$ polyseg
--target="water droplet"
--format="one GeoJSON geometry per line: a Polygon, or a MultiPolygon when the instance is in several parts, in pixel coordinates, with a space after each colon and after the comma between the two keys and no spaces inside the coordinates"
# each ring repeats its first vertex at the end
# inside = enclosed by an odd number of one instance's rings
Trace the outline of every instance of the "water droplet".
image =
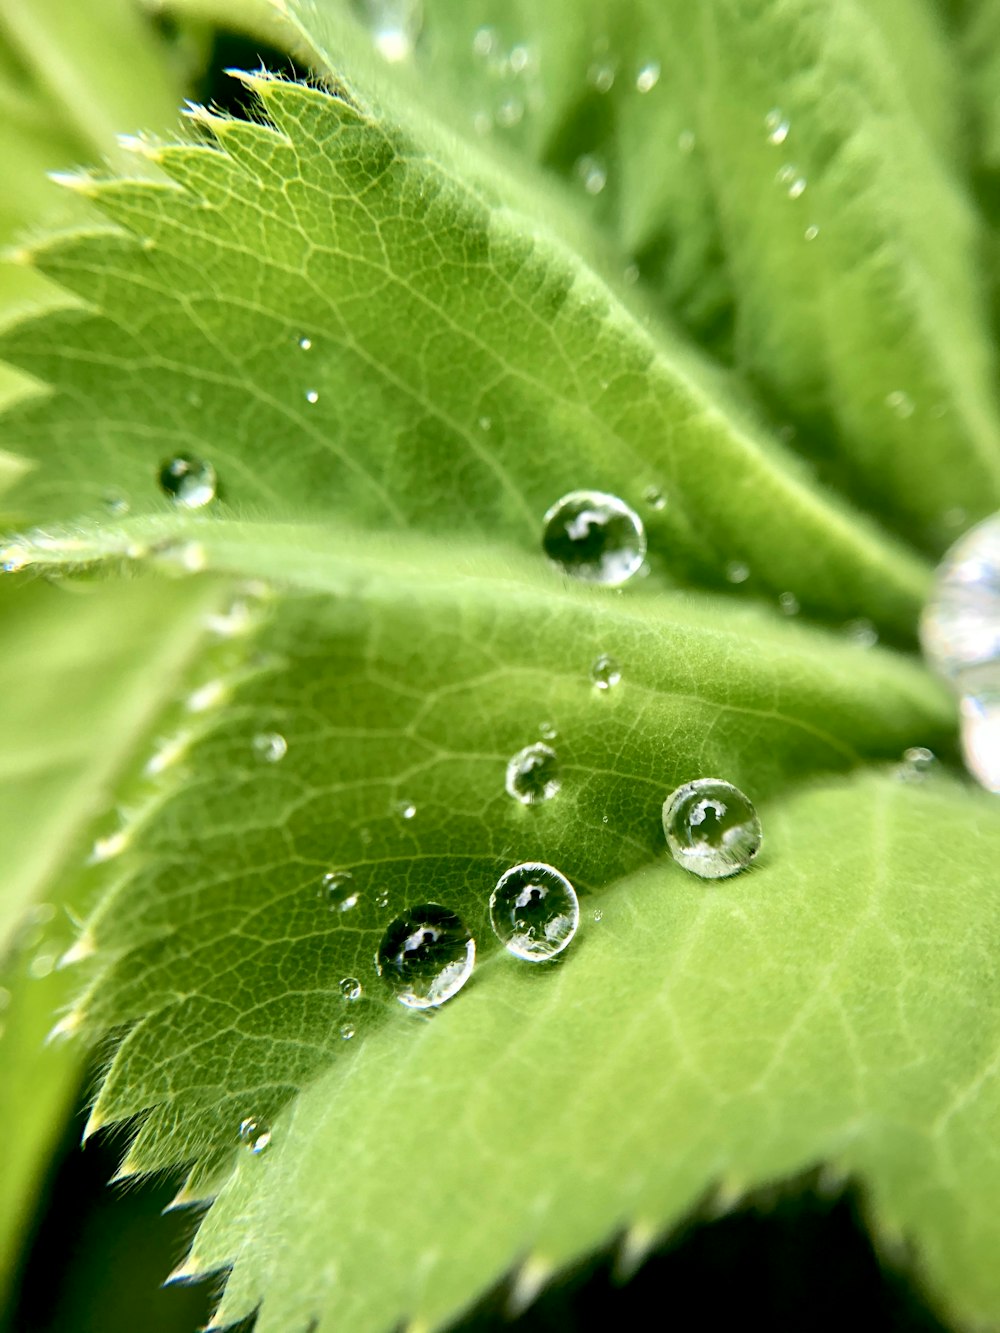
{"type": "Polygon", "coordinates": [[[354,1002],[361,998],[363,991],[362,983],[355,977],[344,977],[339,984],[340,991],[344,999],[348,1002],[354,1002]]]}
{"type": "Polygon", "coordinates": [[[807,241],[813,241],[819,236],[819,228],[816,224],[811,224],[804,230],[804,239],[807,241]]]}
{"type": "Polygon", "coordinates": [[[413,908],[393,921],[384,933],[375,958],[376,971],[388,982],[398,1001],[408,1008],[423,1009],[436,1007],[450,998],[465,984],[472,972],[475,960],[475,943],[467,927],[457,914],[440,905],[431,903],[413,908]]]}
{"type": "Polygon", "coordinates": [[[513,867],[502,875],[490,899],[490,918],[494,932],[510,953],[522,959],[533,962],[548,960],[562,951],[572,940],[579,922],[579,909],[577,895],[570,882],[558,870],[547,864],[530,862],[513,867]]]}
{"type": "Polygon", "coordinates": [[[623,584],[638,571],[646,555],[646,536],[644,527],[638,515],[618,497],[602,492],[581,490],[567,493],[549,509],[543,519],[543,548],[548,558],[566,573],[583,580],[613,587],[623,584]]]}
{"type": "Polygon", "coordinates": [[[422,0],[353,0],[353,6],[356,16],[369,31],[376,48],[385,60],[391,63],[397,63],[408,59],[412,54],[422,26],[423,12],[422,0]]]}
{"type": "Polygon", "coordinates": [[[379,891],[375,899],[376,907],[380,909],[384,909],[388,907],[390,894],[387,889],[384,889],[379,891]]]}
{"type": "Polygon", "coordinates": [[[901,762],[896,769],[896,776],[901,780],[909,782],[923,782],[936,766],[937,761],[933,751],[925,747],[918,746],[908,748],[904,751],[901,762]]]}
{"type": "Polygon", "coordinates": [[[286,755],[288,747],[285,738],[278,733],[260,733],[253,738],[252,745],[254,753],[262,762],[277,763],[286,755]]]}
{"type": "Polygon", "coordinates": [[[537,805],[555,796],[561,788],[560,767],[556,752],[548,745],[537,743],[526,747],[513,756],[508,763],[505,778],[505,787],[508,794],[523,805],[537,805]]]}
{"type": "Polygon", "coordinates": [[[588,70],[587,77],[589,83],[599,94],[604,94],[610,91],[614,84],[615,78],[615,66],[610,60],[600,60],[592,63],[588,70]]]}
{"type": "Polygon", "coordinates": [[[681,153],[687,155],[692,153],[696,145],[696,137],[694,131],[687,129],[680,132],[678,136],[678,148],[681,153]]]}
{"type": "Polygon", "coordinates": [[[417,814],[417,807],[412,801],[404,800],[397,802],[394,808],[396,814],[401,818],[405,820],[410,820],[417,814]]]}
{"type": "Polygon", "coordinates": [[[351,1040],[355,1035],[356,1030],[354,1025],[350,1023],[343,1023],[339,1029],[339,1034],[342,1040],[351,1040]]]}
{"type": "Polygon", "coordinates": [[[962,697],[960,705],[960,729],[963,758],[968,771],[988,791],[1000,793],[1000,686],[994,685],[962,697]]]}
{"type": "Polygon", "coordinates": [[[177,456],[163,464],[159,473],[159,484],[164,493],[179,506],[192,509],[203,507],[215,498],[217,490],[217,475],[212,463],[189,456],[177,456]]]}
{"type": "Polygon", "coordinates": [[[240,1124],[239,1137],[241,1142],[252,1155],[259,1156],[266,1150],[271,1141],[271,1129],[265,1122],[252,1117],[244,1119],[240,1124]]]}
{"type": "Polygon", "coordinates": [[[315,405],[319,399],[319,392],[315,389],[310,389],[305,392],[306,401],[311,405],[315,405]]]}
{"type": "Polygon", "coordinates": [[[320,891],[332,912],[345,913],[357,906],[360,895],[355,885],[351,872],[344,870],[328,872],[324,877],[320,891]]]}
{"type": "Polygon", "coordinates": [[[933,592],[921,619],[921,639],[925,655],[938,672],[954,679],[958,694],[979,694],[979,683],[969,675],[982,676],[980,670],[1000,661],[1000,516],[993,516],[969,530],[949,549],[936,573],[933,592]]]}
{"type": "Polygon", "coordinates": [[[662,490],[654,485],[649,485],[643,492],[643,499],[653,510],[658,511],[665,509],[667,502],[666,497],[662,490]]]}
{"type": "Polygon", "coordinates": [[[650,61],[639,70],[636,79],[636,89],[641,94],[645,94],[651,91],[659,81],[661,70],[659,62],[655,61],[650,61]]]}
{"type": "Polygon", "coordinates": [[[28,970],[30,976],[35,979],[41,979],[50,975],[55,965],[55,955],[48,953],[41,953],[31,960],[28,970]]]}
{"type": "Polygon", "coordinates": [[[663,807],[663,827],[671,855],[683,868],[703,878],[713,879],[726,877],[745,869],[757,854],[762,838],[760,822],[749,798],[731,784],[720,779],[704,778],[687,783],[676,789],[665,801],[663,807]]]}
{"type": "Polygon", "coordinates": [[[639,263],[632,262],[627,265],[623,272],[623,279],[626,285],[633,286],[637,284],[641,276],[639,263]]]}
{"type": "Polygon", "coordinates": [[[746,563],[739,561],[732,561],[727,564],[725,572],[726,577],[729,582],[735,584],[742,584],[748,580],[751,572],[749,567],[746,563]]]}
{"type": "Polygon", "coordinates": [[[479,416],[478,423],[479,427],[484,431],[489,431],[492,427],[492,419],[488,416],[479,416]]]}
{"type": "Polygon", "coordinates": [[[513,46],[509,55],[509,64],[511,72],[516,76],[525,73],[533,64],[532,54],[527,47],[522,44],[513,46]]]}
{"type": "Polygon", "coordinates": [[[779,108],[772,108],[765,117],[765,126],[768,142],[776,146],[784,143],[790,130],[790,125],[779,108]]]}
{"type": "Polygon", "coordinates": [[[542,738],[550,741],[558,737],[558,731],[554,724],[549,721],[543,721],[539,726],[539,733],[542,738]]]}
{"type": "Polygon", "coordinates": [[[600,909],[595,909],[593,914],[593,918],[594,922],[599,924],[603,919],[603,911],[600,909]]]}
{"type": "Polygon", "coordinates": [[[603,164],[594,156],[586,153],[577,160],[575,170],[587,193],[593,196],[600,194],[603,190],[607,182],[607,171],[603,164]]]}
{"type": "Polygon", "coordinates": [[[591,679],[595,687],[602,691],[606,691],[617,685],[621,679],[621,670],[616,660],[608,654],[602,654],[593,662],[590,672],[591,679]]]}
{"type": "Polygon", "coordinates": [[[784,164],[776,174],[776,180],[778,184],[784,185],[789,198],[794,199],[801,197],[807,186],[807,181],[799,172],[798,168],[791,164],[784,164]]]}
{"type": "Polygon", "coordinates": [[[914,414],[915,406],[912,398],[905,392],[901,390],[895,390],[886,395],[885,402],[886,406],[900,419],[908,419],[914,414]]]}
{"type": "Polygon", "coordinates": [[[780,611],[787,616],[794,616],[799,614],[800,608],[799,600],[793,592],[787,591],[780,594],[778,599],[780,611]]]}
{"type": "Polygon", "coordinates": [[[859,647],[866,648],[874,647],[878,642],[878,631],[872,622],[866,618],[858,618],[847,622],[843,627],[843,631],[848,639],[859,647]]]}
{"type": "Polygon", "coordinates": [[[474,54],[484,59],[495,53],[499,47],[499,35],[493,27],[484,26],[477,29],[474,35],[472,44],[474,54]]]}
{"type": "Polygon", "coordinates": [[[298,343],[299,348],[304,351],[308,351],[312,349],[313,344],[310,338],[304,336],[299,338],[298,343]]]}
{"type": "Polygon", "coordinates": [[[496,123],[503,128],[511,128],[520,123],[524,114],[524,104],[521,98],[515,97],[510,97],[502,101],[496,111],[496,123]]]}

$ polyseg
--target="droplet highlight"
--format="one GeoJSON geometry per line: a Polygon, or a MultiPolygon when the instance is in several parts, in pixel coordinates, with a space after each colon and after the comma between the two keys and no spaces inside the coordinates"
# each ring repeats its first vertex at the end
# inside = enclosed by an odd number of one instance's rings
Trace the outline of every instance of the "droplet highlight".
{"type": "Polygon", "coordinates": [[[215,469],[211,463],[191,456],[184,455],[175,457],[162,464],[159,474],[159,484],[164,494],[180,507],[191,509],[201,508],[208,504],[217,496],[217,477],[215,469]]]}
{"type": "Polygon", "coordinates": [[[637,514],[621,499],[608,493],[582,490],[565,494],[548,510],[543,519],[543,548],[550,561],[572,577],[610,587],[621,586],[637,573],[645,557],[647,544],[644,526],[637,514]]]}
{"type": "Polygon", "coordinates": [[[717,879],[731,876],[746,868],[758,853],[762,839],[761,825],[753,805],[747,796],[732,784],[721,779],[703,778],[682,785],[669,795],[663,805],[662,820],[668,848],[675,861],[686,870],[704,879],[717,879]]]}
{"type": "Polygon", "coordinates": [[[579,922],[578,896],[569,880],[552,866],[536,861],[513,866],[501,876],[490,898],[490,920],[494,932],[507,950],[517,957],[530,962],[548,961],[565,949],[575,935],[579,922]]]}
{"type": "Polygon", "coordinates": [[[539,805],[554,797],[561,789],[560,764],[555,750],[543,743],[535,743],[522,749],[508,761],[505,777],[505,788],[508,795],[523,805],[539,805]]]}
{"type": "Polygon", "coordinates": [[[391,923],[384,933],[375,957],[376,970],[401,1004],[408,1008],[419,1010],[437,1007],[456,994],[469,979],[475,963],[475,941],[460,916],[440,904],[429,903],[411,909],[391,923]]]}

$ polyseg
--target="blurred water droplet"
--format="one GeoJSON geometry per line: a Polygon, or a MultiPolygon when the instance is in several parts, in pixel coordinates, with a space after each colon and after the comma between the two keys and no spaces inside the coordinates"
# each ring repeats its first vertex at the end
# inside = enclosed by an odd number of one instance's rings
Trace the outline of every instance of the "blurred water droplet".
{"type": "Polygon", "coordinates": [[[904,752],[901,763],[896,767],[896,776],[901,780],[909,782],[923,782],[935,768],[937,761],[933,751],[925,747],[908,747],[904,752]]]}
{"type": "Polygon", "coordinates": [[[42,979],[48,976],[53,971],[55,964],[55,955],[48,953],[41,953],[34,957],[28,967],[29,975],[34,979],[42,979]]]}
{"type": "Polygon", "coordinates": [[[789,591],[780,594],[778,600],[780,609],[782,613],[788,616],[794,616],[800,613],[800,604],[795,594],[789,591]]]}
{"type": "Polygon", "coordinates": [[[757,854],[762,838],[760,822],[749,798],[732,784],[720,779],[704,778],[682,785],[667,798],[663,806],[663,828],[671,855],[683,868],[703,878],[716,879],[730,876],[747,867],[757,854]]]}
{"type": "Polygon", "coordinates": [[[305,392],[305,398],[308,404],[315,405],[319,399],[319,392],[315,389],[310,389],[305,392]]]}
{"type": "Polygon", "coordinates": [[[164,493],[178,506],[191,509],[203,507],[215,499],[217,488],[217,478],[214,466],[207,461],[188,456],[176,456],[162,465],[159,474],[159,484],[164,493]]]}
{"type": "Polygon", "coordinates": [[[680,132],[678,136],[678,148],[681,153],[687,155],[693,152],[696,145],[696,137],[694,131],[687,129],[680,132]]]}
{"type": "Polygon", "coordinates": [[[608,654],[602,654],[592,664],[590,674],[594,686],[601,691],[607,691],[619,683],[621,679],[621,670],[616,660],[608,654]]]}
{"type": "Polygon", "coordinates": [[[602,192],[607,182],[607,171],[603,164],[593,154],[584,154],[577,160],[575,170],[585,189],[588,194],[595,196],[602,192]]]}
{"type": "Polygon", "coordinates": [[[130,503],[127,497],[119,492],[108,492],[102,498],[103,507],[110,516],[119,517],[126,515],[130,509],[130,503]]]}
{"type": "Polygon", "coordinates": [[[503,128],[512,128],[522,121],[524,113],[524,101],[518,97],[510,97],[503,100],[498,107],[495,114],[496,123],[503,128]]]}
{"type": "Polygon", "coordinates": [[[309,338],[304,336],[299,338],[298,343],[299,348],[304,351],[308,351],[312,349],[312,340],[309,338]]]}
{"type": "Polygon", "coordinates": [[[361,998],[363,991],[362,983],[355,977],[344,977],[339,984],[340,991],[344,999],[348,1002],[354,1002],[361,998]]]}
{"type": "Polygon", "coordinates": [[[492,132],[494,125],[493,117],[490,113],[483,111],[478,111],[473,118],[473,127],[476,134],[481,137],[485,137],[492,132]]]}
{"type": "Polygon", "coordinates": [[[788,197],[792,199],[798,199],[804,192],[807,186],[806,179],[793,164],[784,164],[776,174],[776,181],[785,187],[788,197]]]}
{"type": "Polygon", "coordinates": [[[422,0],[352,0],[356,16],[370,32],[374,45],[385,60],[391,63],[397,63],[408,59],[413,53],[423,23],[423,9],[422,0]]]}
{"type": "Polygon", "coordinates": [[[651,61],[641,67],[636,78],[636,89],[641,94],[645,94],[651,91],[659,81],[661,70],[659,62],[651,61]]]}
{"type": "Polygon", "coordinates": [[[509,56],[509,64],[511,72],[516,76],[527,72],[533,65],[532,55],[528,48],[521,43],[511,48],[509,56]]]}
{"type": "Polygon", "coordinates": [[[350,1023],[344,1023],[340,1026],[339,1033],[342,1040],[351,1040],[355,1035],[356,1030],[354,1025],[350,1023]]]}
{"type": "Polygon", "coordinates": [[[397,815],[404,820],[410,820],[417,814],[417,806],[412,801],[404,800],[397,802],[394,808],[397,815]]]}
{"type": "Polygon", "coordinates": [[[653,510],[658,511],[665,509],[667,503],[666,496],[660,488],[654,485],[650,485],[643,491],[643,499],[653,510]]]}
{"type": "Polygon", "coordinates": [[[749,567],[746,563],[739,561],[732,561],[727,564],[725,572],[726,577],[729,582],[735,584],[742,584],[748,580],[751,572],[749,567]]]}
{"type": "Polygon", "coordinates": [[[249,1153],[255,1156],[261,1155],[268,1147],[271,1141],[271,1129],[265,1122],[252,1117],[244,1119],[240,1124],[239,1133],[240,1140],[249,1153]]]}
{"type": "Polygon", "coordinates": [[[572,885],[558,870],[544,863],[530,862],[513,867],[502,875],[490,899],[490,918],[494,932],[510,953],[522,959],[533,962],[548,960],[563,950],[573,938],[579,922],[578,899],[572,885]]]}
{"type": "Polygon", "coordinates": [[[492,419],[488,416],[479,416],[478,423],[479,427],[484,431],[489,431],[492,427],[492,419]]]}
{"type": "Polygon", "coordinates": [[[393,921],[386,930],[379,945],[375,960],[376,971],[387,983],[400,1003],[411,1009],[435,1008],[450,998],[465,984],[472,972],[475,960],[475,942],[459,915],[440,905],[431,903],[413,908],[393,921]]]}
{"type": "Polygon", "coordinates": [[[618,497],[598,491],[573,491],[562,497],[546,513],[543,520],[543,548],[548,558],[566,573],[583,580],[614,587],[623,584],[638,571],[646,555],[646,538],[644,526],[636,513],[618,497]]]}
{"type": "Polygon", "coordinates": [[[947,552],[936,573],[933,591],[921,619],[921,640],[925,655],[936,670],[953,681],[957,694],[977,694],[980,689],[980,681],[1000,672],[996,664],[1000,663],[1000,515],[995,515],[967,531],[947,552]]]}
{"type": "Polygon", "coordinates": [[[790,125],[788,121],[783,115],[780,109],[774,108],[765,115],[765,128],[768,142],[776,146],[784,143],[789,133],[790,125]]]}
{"type": "Polygon", "coordinates": [[[623,279],[626,285],[633,286],[638,283],[640,276],[640,267],[637,263],[633,262],[627,265],[623,272],[623,279]]]}
{"type": "Polygon", "coordinates": [[[600,94],[604,94],[610,91],[615,81],[615,67],[613,62],[607,59],[594,61],[587,71],[587,79],[590,85],[600,94]]]}
{"type": "Polygon", "coordinates": [[[543,721],[539,726],[539,733],[542,738],[546,740],[554,740],[558,735],[558,731],[554,724],[549,721],[543,721]]]}
{"type": "Polygon", "coordinates": [[[550,746],[540,743],[535,743],[524,748],[511,758],[506,768],[505,787],[508,794],[523,805],[537,805],[555,796],[561,788],[560,767],[556,753],[550,746]]]}
{"type": "Polygon", "coordinates": [[[804,235],[805,241],[813,241],[819,236],[819,226],[812,224],[805,228],[804,235]]]}
{"type": "Polygon", "coordinates": [[[988,791],[1000,793],[1000,679],[994,678],[994,683],[986,688],[980,688],[977,693],[963,695],[960,705],[960,729],[963,758],[968,771],[988,791]]]}
{"type": "Polygon", "coordinates": [[[348,912],[358,904],[360,894],[354,883],[353,875],[348,870],[331,871],[324,876],[320,891],[331,911],[342,913],[348,912]]]}
{"type": "Polygon", "coordinates": [[[285,757],[288,748],[287,742],[283,736],[275,732],[261,733],[253,737],[252,746],[255,756],[264,763],[277,763],[285,757]]]}
{"type": "Polygon", "coordinates": [[[847,638],[859,647],[866,648],[874,647],[878,642],[878,632],[872,621],[866,618],[857,618],[845,623],[843,631],[847,638]]]}
{"type": "Polygon", "coordinates": [[[499,48],[500,43],[498,32],[493,28],[486,25],[477,29],[474,35],[472,44],[474,53],[481,58],[485,58],[495,53],[499,48]]]}
{"type": "Polygon", "coordinates": [[[886,395],[885,404],[900,419],[908,419],[914,414],[915,406],[912,398],[905,392],[901,390],[895,390],[886,395]]]}

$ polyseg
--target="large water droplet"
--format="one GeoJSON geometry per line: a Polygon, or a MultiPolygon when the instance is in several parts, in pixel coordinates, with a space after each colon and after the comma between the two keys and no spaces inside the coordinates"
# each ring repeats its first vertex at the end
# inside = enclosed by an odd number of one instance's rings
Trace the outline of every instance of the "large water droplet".
{"type": "Polygon", "coordinates": [[[532,862],[515,866],[502,875],[490,899],[490,917],[493,930],[509,952],[520,958],[533,962],[545,961],[560,953],[573,938],[579,923],[578,897],[572,885],[558,870],[548,864],[532,862]]]}
{"type": "Polygon", "coordinates": [[[508,794],[523,805],[537,805],[555,796],[561,788],[560,767],[556,752],[550,746],[540,743],[536,743],[526,747],[513,756],[508,763],[505,778],[505,787],[508,794]]]}
{"type": "Polygon", "coordinates": [[[254,753],[259,760],[268,763],[276,763],[283,759],[288,749],[287,742],[283,736],[278,733],[272,732],[257,734],[253,739],[252,745],[254,753]]]}
{"type": "Polygon", "coordinates": [[[176,456],[163,464],[159,473],[159,484],[164,493],[179,506],[191,509],[203,507],[215,498],[217,490],[217,477],[215,469],[210,462],[189,456],[176,456]]]}
{"type": "Polygon", "coordinates": [[[423,18],[422,0],[353,0],[353,5],[357,18],[368,28],[376,48],[387,62],[395,63],[408,59],[412,54],[421,29],[423,18]]]}
{"type": "Polygon", "coordinates": [[[976,693],[976,687],[963,684],[962,678],[966,672],[1000,662],[1000,519],[1000,515],[985,520],[963,535],[950,549],[938,569],[932,594],[921,620],[921,641],[928,660],[941,674],[954,679],[959,694],[976,693]]]}
{"type": "Polygon", "coordinates": [[[663,826],[671,856],[685,869],[703,878],[716,879],[732,875],[745,868],[757,854],[762,838],[760,822],[749,798],[733,785],[721,779],[703,778],[678,787],[663,804],[663,826]]]}
{"type": "Polygon", "coordinates": [[[597,689],[607,691],[619,683],[621,679],[621,670],[616,660],[608,654],[602,654],[592,664],[590,673],[592,682],[597,689]]]}
{"type": "Polygon", "coordinates": [[[321,892],[331,911],[342,913],[348,912],[356,906],[360,896],[351,872],[344,870],[330,872],[323,877],[321,892]]]}
{"type": "Polygon", "coordinates": [[[258,1156],[266,1150],[271,1141],[271,1129],[265,1122],[252,1117],[243,1120],[239,1127],[239,1133],[240,1141],[252,1155],[258,1156]]]}
{"type": "Polygon", "coordinates": [[[963,757],[968,771],[987,790],[1000,793],[1000,678],[995,677],[993,687],[980,689],[976,694],[967,694],[960,700],[960,726],[963,757]]]}
{"type": "Polygon", "coordinates": [[[624,501],[608,493],[581,490],[567,493],[549,509],[543,518],[543,549],[551,561],[573,577],[607,586],[619,586],[638,572],[646,553],[646,534],[640,518],[624,501]]]}
{"type": "Polygon", "coordinates": [[[454,912],[440,905],[431,903],[413,908],[394,920],[385,931],[375,957],[376,971],[389,985],[398,1001],[409,1009],[424,1009],[437,1007],[453,996],[467,981],[473,970],[475,959],[475,942],[461,918],[454,912]]]}

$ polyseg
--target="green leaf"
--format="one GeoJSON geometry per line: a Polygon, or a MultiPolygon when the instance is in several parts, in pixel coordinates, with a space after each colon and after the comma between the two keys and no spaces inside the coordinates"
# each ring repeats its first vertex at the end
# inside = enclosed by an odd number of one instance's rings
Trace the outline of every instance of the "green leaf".
{"type": "Polygon", "coordinates": [[[441,1324],[512,1267],[522,1263],[514,1300],[574,1257],[623,1233],[625,1267],[709,1192],[727,1208],[752,1184],[826,1162],[865,1181],[868,1217],[883,1245],[915,1244],[930,1296],[946,1316],[988,1326],[1000,1303],[995,1198],[1000,1185],[996,1012],[981,1005],[993,982],[997,937],[1000,830],[995,801],[946,782],[918,786],[865,776],[767,803],[762,810],[768,855],[750,875],[708,887],[671,866],[650,865],[612,887],[567,964],[542,971],[496,957],[462,998],[427,1024],[389,1025],[315,1082],[276,1124],[268,1153],[243,1160],[207,1217],[186,1271],[236,1262],[217,1321],[220,1325],[263,1302],[257,1329],[391,1328],[410,1318],[423,1327],[441,1324]]]}

